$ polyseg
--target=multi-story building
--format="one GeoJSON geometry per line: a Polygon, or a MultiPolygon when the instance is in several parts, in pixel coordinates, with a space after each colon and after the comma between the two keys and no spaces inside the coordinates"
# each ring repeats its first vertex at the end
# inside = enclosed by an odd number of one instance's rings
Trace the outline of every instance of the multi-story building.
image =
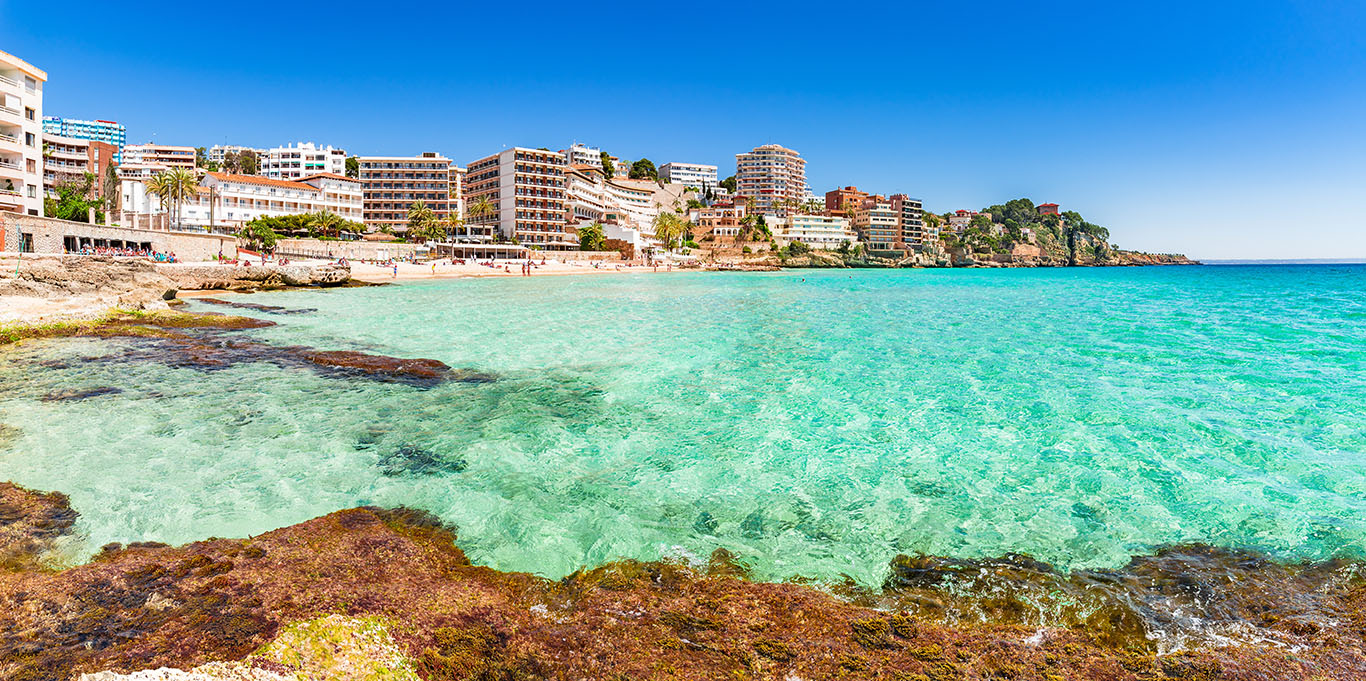
{"type": "Polygon", "coordinates": [[[824,199],[825,211],[831,215],[841,215],[852,218],[852,213],[869,197],[868,193],[859,190],[853,186],[847,186],[826,192],[824,199]]]}
{"type": "Polygon", "coordinates": [[[345,150],[329,147],[320,147],[309,141],[266,150],[260,157],[260,175],[274,179],[292,180],[320,173],[345,174],[345,163],[347,156],[345,150]]]}
{"type": "Polygon", "coordinates": [[[570,166],[579,165],[585,165],[599,168],[603,168],[601,152],[601,149],[589,147],[578,143],[574,143],[568,149],[560,150],[560,153],[565,156],[566,164],[570,166]]]}
{"type": "Polygon", "coordinates": [[[894,213],[896,213],[898,220],[899,235],[896,250],[902,250],[914,249],[923,246],[926,237],[923,216],[922,202],[905,194],[894,194],[889,199],[894,213]]]}
{"type": "Polygon", "coordinates": [[[43,133],[43,155],[44,195],[55,196],[57,185],[79,179],[87,173],[92,174],[91,198],[117,199],[106,195],[106,178],[111,166],[116,167],[117,146],[110,143],[67,137],[43,133]]]}
{"type": "MultiPolygon", "coordinates": [[[[178,228],[186,230],[201,230],[219,233],[234,233],[252,219],[264,216],[272,217],[325,211],[336,214],[346,220],[359,223],[363,217],[361,181],[328,173],[317,174],[297,181],[276,180],[258,176],[208,172],[200,182],[197,196],[181,204],[178,228]]],[[[166,224],[157,218],[166,211],[157,197],[148,193],[144,181],[126,180],[122,184],[123,207],[121,225],[131,226],[166,224]]]]}
{"type": "Polygon", "coordinates": [[[1043,203],[1036,206],[1037,215],[1060,215],[1060,208],[1059,204],[1053,203],[1043,203]]]}
{"type": "Polygon", "coordinates": [[[803,243],[814,249],[835,250],[843,245],[854,246],[859,240],[851,227],[848,218],[841,216],[793,214],[774,228],[774,242],[781,247],[797,241],[803,243]]]}
{"type": "Polygon", "coordinates": [[[196,152],[195,147],[163,145],[149,143],[138,145],[126,145],[123,150],[120,164],[141,165],[160,165],[169,168],[175,168],[194,169],[196,159],[196,152]]]}
{"type": "Polygon", "coordinates": [[[459,197],[452,201],[451,186],[453,175],[458,183],[459,176],[450,159],[434,152],[425,152],[416,157],[390,157],[368,156],[359,158],[359,178],[363,186],[364,222],[371,229],[387,228],[400,233],[407,232],[408,208],[420,200],[440,219],[444,219],[459,209],[459,197]]]}
{"type": "Polygon", "coordinates": [[[62,137],[106,143],[116,146],[115,163],[120,162],[122,149],[126,144],[126,127],[116,122],[104,120],[88,120],[50,116],[43,116],[43,132],[62,137]]]}
{"type": "MultiPolygon", "coordinates": [[[[43,215],[42,126],[42,99],[47,73],[26,62],[5,52],[0,52],[0,209],[34,215],[43,215]]],[[[11,245],[11,249],[22,250],[25,244],[20,244],[18,249],[11,245]]],[[[5,244],[0,243],[0,250],[5,250],[5,244]]]]}
{"type": "Polygon", "coordinates": [[[960,234],[968,228],[973,218],[979,214],[978,212],[964,209],[958,209],[948,216],[948,227],[953,231],[960,234]]]}
{"type": "Polygon", "coordinates": [[[721,237],[735,237],[740,233],[743,221],[746,215],[746,205],[741,202],[718,202],[710,206],[692,211],[691,220],[695,225],[694,236],[698,241],[709,241],[721,237]]]}
{"type": "Polygon", "coordinates": [[[504,238],[515,240],[523,245],[544,250],[566,250],[578,247],[578,242],[567,228],[566,201],[566,179],[568,167],[563,154],[550,151],[515,147],[469,163],[465,180],[465,201],[472,204],[486,198],[494,207],[493,213],[472,219],[475,224],[493,228],[504,238]]]}
{"type": "Polygon", "coordinates": [[[566,175],[566,218],[570,227],[575,229],[596,222],[601,223],[608,238],[621,240],[632,245],[636,252],[659,246],[654,230],[655,220],[666,205],[672,209],[681,186],[675,185],[662,187],[653,180],[633,180],[615,177],[607,178],[601,168],[580,165],[570,167],[566,175]]]}
{"type": "Polygon", "coordinates": [[[794,210],[794,206],[802,201],[808,192],[805,171],[805,162],[796,151],[774,144],[756,147],[751,152],[736,154],[737,166],[737,197],[743,201],[754,200],[755,212],[784,218],[794,210]]]}
{"type": "Polygon", "coordinates": [[[883,197],[875,195],[865,200],[863,204],[855,210],[852,225],[860,238],[870,250],[879,251],[897,250],[897,246],[900,240],[899,214],[894,210],[890,201],[883,197]]]}
{"type": "Polygon", "coordinates": [[[266,149],[262,149],[236,145],[215,145],[207,150],[205,159],[219,169],[223,169],[228,154],[235,154],[239,155],[245,152],[250,152],[256,155],[257,159],[263,159],[267,151],[266,149]]]}
{"type": "Polygon", "coordinates": [[[718,168],[714,165],[668,162],[658,168],[660,179],[666,182],[680,184],[700,190],[704,188],[715,188],[718,184],[718,168]]]}

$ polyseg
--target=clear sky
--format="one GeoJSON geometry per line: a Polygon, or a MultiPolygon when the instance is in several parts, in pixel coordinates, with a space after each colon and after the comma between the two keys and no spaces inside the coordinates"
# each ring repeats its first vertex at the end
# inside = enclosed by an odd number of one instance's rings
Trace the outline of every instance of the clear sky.
{"type": "Polygon", "coordinates": [[[713,3],[481,2],[476,3],[338,2],[85,3],[0,0],[0,47],[48,71],[45,114],[117,120],[127,126],[130,141],[205,146],[221,143],[266,146],[309,140],[365,155],[440,151],[462,164],[512,145],[560,149],[577,140],[621,157],[714,163],[729,175],[737,152],[774,141],[802,152],[814,192],[849,184],[878,193],[909,192],[933,211],[982,207],[1017,197],[1056,202],[1110,228],[1119,246],[1211,258],[1366,257],[1366,32],[1366,2],[1173,2],[713,3]]]}

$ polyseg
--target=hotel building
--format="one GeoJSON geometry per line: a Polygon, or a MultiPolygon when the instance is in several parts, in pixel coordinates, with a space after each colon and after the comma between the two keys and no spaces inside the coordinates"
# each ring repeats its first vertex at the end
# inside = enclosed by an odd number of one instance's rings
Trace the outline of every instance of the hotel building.
{"type": "Polygon", "coordinates": [[[853,186],[847,186],[826,192],[824,199],[825,212],[832,215],[841,215],[852,218],[852,213],[869,197],[868,193],[859,190],[853,186]]]}
{"type": "Polygon", "coordinates": [[[898,250],[897,246],[900,241],[901,232],[898,213],[887,198],[879,196],[870,196],[860,207],[855,210],[852,225],[857,234],[870,250],[879,251],[898,250]]]}
{"type": "Polygon", "coordinates": [[[602,168],[601,149],[589,147],[574,142],[568,149],[559,151],[565,156],[567,166],[579,165],[584,165],[602,168]]]}
{"type": "MultiPolygon", "coordinates": [[[[45,72],[8,53],[0,52],[0,209],[32,215],[43,215],[42,126],[42,107],[43,89],[47,76],[45,72]]],[[[0,244],[0,250],[4,250],[4,244],[0,244]]]]}
{"type": "Polygon", "coordinates": [[[452,199],[452,178],[459,182],[458,172],[450,159],[433,152],[425,152],[415,157],[387,157],[371,156],[359,158],[359,179],[363,188],[363,219],[368,228],[377,230],[386,227],[399,233],[407,232],[408,208],[420,200],[442,220],[459,210],[459,195],[452,199]]]}
{"type": "Polygon", "coordinates": [[[737,168],[737,197],[742,201],[754,200],[756,213],[786,218],[791,210],[790,206],[803,200],[808,194],[805,171],[805,162],[796,151],[774,144],[756,147],[751,152],[736,154],[737,168]]]}
{"type": "Polygon", "coordinates": [[[140,165],[159,165],[168,168],[178,168],[191,169],[195,168],[196,151],[194,147],[151,144],[126,145],[122,151],[121,164],[140,165]]]}
{"type": "Polygon", "coordinates": [[[713,165],[667,162],[659,167],[659,178],[665,182],[680,184],[701,190],[705,187],[715,189],[718,184],[718,167],[713,165]]]}
{"type": "Polygon", "coordinates": [[[61,137],[105,143],[116,146],[115,163],[120,162],[122,149],[126,144],[126,127],[116,122],[104,120],[87,120],[49,116],[43,116],[43,132],[61,137]]]}
{"type": "Polygon", "coordinates": [[[736,237],[740,233],[742,222],[746,215],[746,207],[744,203],[737,202],[733,203],[717,203],[709,207],[692,210],[691,221],[697,226],[694,230],[694,237],[700,241],[705,240],[709,241],[717,237],[736,237]]]}
{"type": "MultiPolygon", "coordinates": [[[[325,211],[333,213],[346,220],[359,223],[363,217],[361,181],[328,173],[316,174],[298,181],[276,180],[258,176],[208,172],[201,181],[197,196],[181,205],[180,227],[188,232],[197,229],[219,233],[234,233],[252,219],[263,216],[271,217],[325,211]]],[[[122,184],[123,211],[121,224],[127,227],[148,226],[164,224],[164,219],[158,219],[163,210],[157,197],[148,193],[142,181],[126,180],[122,184]]]]}
{"type": "Polygon", "coordinates": [[[345,150],[330,147],[319,147],[310,142],[301,142],[296,145],[292,144],[282,147],[273,148],[257,154],[260,159],[259,174],[274,179],[294,180],[320,173],[345,174],[345,163],[347,156],[345,150]]]}
{"type": "Polygon", "coordinates": [[[105,196],[105,179],[109,168],[117,165],[118,146],[110,143],[73,138],[43,133],[43,183],[45,196],[55,196],[56,185],[82,178],[87,173],[94,175],[91,191],[92,197],[117,199],[105,196]]]}
{"type": "Polygon", "coordinates": [[[485,197],[495,206],[494,213],[474,219],[475,224],[495,229],[502,237],[532,248],[547,250],[570,250],[578,247],[578,240],[567,230],[566,199],[566,183],[568,167],[563,154],[550,151],[515,147],[469,163],[465,179],[465,202],[474,203],[485,197]]]}
{"type": "Polygon", "coordinates": [[[781,247],[797,241],[803,243],[814,249],[834,250],[845,244],[852,246],[859,242],[856,233],[852,230],[848,219],[842,216],[814,215],[794,214],[778,225],[774,231],[774,242],[781,247]]]}
{"type": "Polygon", "coordinates": [[[923,216],[922,202],[918,199],[911,198],[904,194],[895,194],[890,197],[891,206],[898,218],[899,235],[898,250],[914,249],[923,246],[926,237],[923,216]]]}

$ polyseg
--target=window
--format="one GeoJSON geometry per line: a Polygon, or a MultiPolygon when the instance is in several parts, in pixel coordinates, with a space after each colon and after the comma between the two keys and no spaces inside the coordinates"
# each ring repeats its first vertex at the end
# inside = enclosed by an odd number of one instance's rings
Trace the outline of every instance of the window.
{"type": "Polygon", "coordinates": [[[35,141],[35,134],[31,133],[25,133],[25,137],[26,145],[30,147],[36,146],[35,141]]]}
{"type": "Polygon", "coordinates": [[[27,119],[31,121],[35,120],[36,114],[35,110],[33,108],[25,107],[25,115],[27,119]]]}

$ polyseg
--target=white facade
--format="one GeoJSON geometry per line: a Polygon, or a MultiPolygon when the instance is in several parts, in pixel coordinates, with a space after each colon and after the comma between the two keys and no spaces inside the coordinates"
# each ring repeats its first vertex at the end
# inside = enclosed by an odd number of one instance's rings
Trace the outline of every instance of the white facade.
{"type": "Polygon", "coordinates": [[[260,174],[271,179],[294,180],[320,173],[345,174],[345,161],[347,157],[345,150],[331,147],[320,147],[309,141],[266,150],[260,158],[260,174]]]}
{"type": "Polygon", "coordinates": [[[659,173],[660,179],[666,182],[679,184],[696,188],[700,191],[704,187],[716,189],[718,182],[718,167],[714,165],[669,162],[659,166],[659,173]]]}
{"type": "Polygon", "coordinates": [[[561,150],[561,153],[565,155],[566,163],[571,166],[576,165],[585,165],[602,168],[601,149],[589,147],[576,143],[565,150],[561,150]]]}
{"type": "Polygon", "coordinates": [[[850,226],[848,219],[842,216],[808,215],[795,214],[789,217],[774,230],[774,240],[781,247],[796,241],[801,242],[815,249],[830,250],[838,249],[842,244],[855,245],[858,241],[857,236],[850,226]]]}
{"type": "Polygon", "coordinates": [[[465,177],[464,200],[469,204],[486,197],[496,207],[493,215],[474,219],[475,225],[496,229],[503,237],[534,249],[551,250],[570,250],[578,247],[578,241],[566,230],[566,180],[569,169],[563,154],[544,150],[514,147],[470,163],[465,177]]]}
{"type": "Polygon", "coordinates": [[[754,200],[755,212],[767,215],[785,217],[791,212],[791,203],[800,203],[809,193],[806,181],[805,162],[796,151],[774,144],[756,147],[751,152],[736,154],[737,166],[737,197],[741,200],[754,200]]]}
{"type": "Polygon", "coordinates": [[[122,162],[129,164],[158,164],[173,168],[193,169],[195,166],[196,152],[194,147],[150,144],[127,145],[122,152],[122,162]]]}
{"type": "MultiPolygon", "coordinates": [[[[274,180],[257,176],[210,172],[201,181],[198,195],[181,205],[180,227],[187,230],[200,229],[222,233],[234,233],[253,218],[264,216],[272,217],[326,211],[359,224],[362,220],[362,189],[359,180],[331,174],[320,174],[297,181],[274,180]]],[[[135,216],[155,215],[166,212],[157,197],[147,193],[144,181],[125,179],[122,184],[124,222],[133,222],[135,216]]]]}
{"type": "MultiPolygon", "coordinates": [[[[43,215],[42,99],[46,73],[22,60],[0,51],[0,209],[34,215],[43,215]]],[[[20,250],[16,245],[4,244],[5,250],[20,250]]]]}
{"type": "Polygon", "coordinates": [[[257,155],[257,159],[262,159],[268,150],[243,146],[233,145],[215,145],[207,150],[206,155],[206,160],[214,164],[220,169],[222,169],[227,153],[240,154],[245,151],[250,151],[257,155]]]}

